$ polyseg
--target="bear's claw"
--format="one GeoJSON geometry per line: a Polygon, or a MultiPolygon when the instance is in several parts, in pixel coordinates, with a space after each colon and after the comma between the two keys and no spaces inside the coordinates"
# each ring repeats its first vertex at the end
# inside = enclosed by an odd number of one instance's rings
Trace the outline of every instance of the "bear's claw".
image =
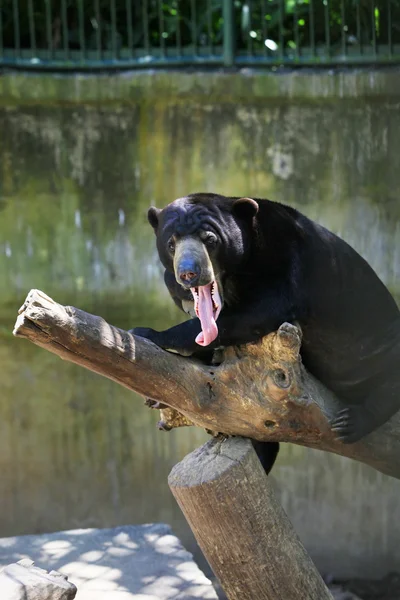
{"type": "Polygon", "coordinates": [[[331,422],[331,430],[335,433],[337,438],[344,443],[350,444],[356,442],[364,436],[362,424],[363,420],[362,409],[359,407],[347,407],[340,410],[331,422]]]}

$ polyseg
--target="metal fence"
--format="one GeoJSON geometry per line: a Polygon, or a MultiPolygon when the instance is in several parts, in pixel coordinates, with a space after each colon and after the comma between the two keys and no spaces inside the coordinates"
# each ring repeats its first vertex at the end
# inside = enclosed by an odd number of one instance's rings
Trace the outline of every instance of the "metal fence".
{"type": "Polygon", "coordinates": [[[400,0],[0,0],[0,66],[40,69],[102,69],[206,65],[240,66],[373,64],[400,62],[400,0]]]}

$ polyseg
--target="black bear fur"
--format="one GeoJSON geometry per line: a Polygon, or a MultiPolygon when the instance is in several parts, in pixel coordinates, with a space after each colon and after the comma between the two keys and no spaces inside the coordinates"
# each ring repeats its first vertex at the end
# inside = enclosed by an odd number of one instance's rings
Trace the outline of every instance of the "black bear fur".
{"type": "MultiPolygon", "coordinates": [[[[178,283],[173,264],[173,240],[199,236],[204,244],[204,232],[213,232],[214,244],[207,251],[222,288],[224,305],[217,321],[218,336],[208,349],[252,342],[277,329],[284,321],[300,323],[303,336],[301,355],[306,368],[336,394],[344,405],[331,424],[332,429],[343,442],[350,443],[357,441],[387,421],[400,407],[400,312],[391,294],[368,263],[342,239],[289,206],[263,199],[242,199],[207,193],[197,193],[174,201],[161,211],[153,208],[149,210],[149,220],[155,231],[159,256],[165,268],[165,282],[175,303],[180,307],[192,299],[191,291],[178,283]]],[[[184,354],[195,353],[200,355],[203,350],[194,340],[201,330],[199,318],[192,318],[163,332],[141,327],[131,331],[149,339],[163,348],[173,349],[184,354]]],[[[277,447],[264,444],[266,454],[276,455],[277,447]]]]}

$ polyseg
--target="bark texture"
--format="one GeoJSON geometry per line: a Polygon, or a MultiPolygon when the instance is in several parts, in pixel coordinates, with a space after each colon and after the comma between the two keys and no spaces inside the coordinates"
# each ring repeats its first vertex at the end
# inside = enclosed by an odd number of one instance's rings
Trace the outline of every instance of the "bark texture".
{"type": "Polygon", "coordinates": [[[333,600],[331,595],[293,528],[287,516],[276,498],[271,484],[264,472],[250,441],[242,438],[231,438],[224,440],[212,440],[190,454],[174,467],[169,477],[170,488],[191,527],[204,554],[230,600],[333,600]]]}
{"type": "Polygon", "coordinates": [[[340,403],[331,392],[304,370],[300,357],[301,335],[296,327],[287,323],[282,324],[278,331],[267,336],[258,343],[225,350],[223,363],[219,367],[206,366],[197,361],[164,351],[149,341],[112,326],[99,317],[75,308],[58,304],[42,292],[32,289],[20,310],[14,331],[16,336],[25,338],[65,359],[78,364],[109,378],[126,387],[169,407],[162,420],[167,421],[167,427],[186,425],[192,423],[212,431],[266,441],[290,442],[332,452],[361,461],[393,477],[400,478],[400,413],[396,414],[389,422],[356,444],[346,445],[336,440],[329,427],[329,421],[339,408],[340,403]]]}

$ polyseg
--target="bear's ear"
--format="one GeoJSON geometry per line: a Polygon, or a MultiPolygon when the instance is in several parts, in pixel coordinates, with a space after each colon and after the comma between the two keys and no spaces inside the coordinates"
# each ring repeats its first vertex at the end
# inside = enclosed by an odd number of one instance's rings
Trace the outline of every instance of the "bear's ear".
{"type": "Polygon", "coordinates": [[[148,211],[148,220],[151,226],[153,227],[154,231],[157,231],[159,220],[159,215],[161,211],[162,210],[155,207],[151,207],[148,211]]]}
{"type": "Polygon", "coordinates": [[[237,200],[233,203],[233,212],[239,217],[249,220],[256,216],[259,208],[258,203],[254,199],[245,197],[237,200]]]}

